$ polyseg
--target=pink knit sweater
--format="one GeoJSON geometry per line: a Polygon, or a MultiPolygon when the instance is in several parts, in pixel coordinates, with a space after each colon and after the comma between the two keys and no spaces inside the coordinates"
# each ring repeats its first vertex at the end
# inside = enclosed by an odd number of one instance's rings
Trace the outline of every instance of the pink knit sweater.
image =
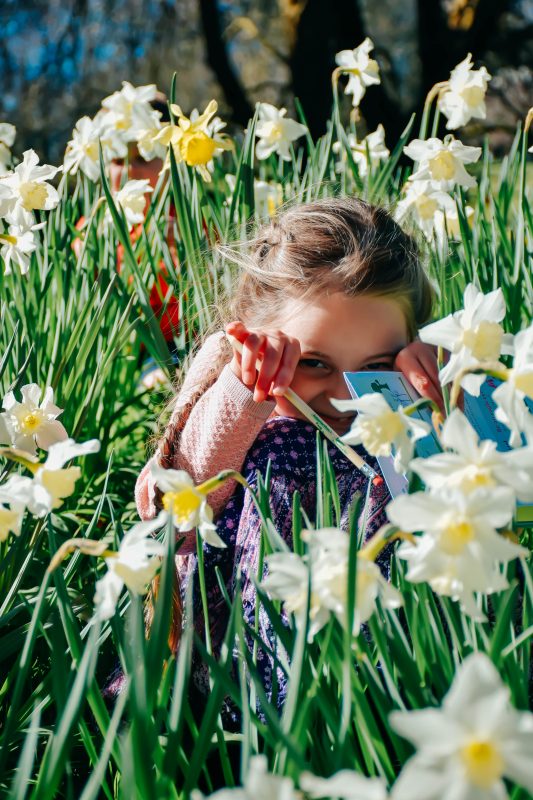
{"type": "MultiPolygon", "coordinates": [[[[275,403],[270,401],[255,403],[252,392],[235,376],[228,363],[223,369],[218,379],[199,399],[192,410],[179,439],[176,458],[173,468],[188,471],[196,484],[203,482],[223,469],[241,470],[245,456],[267,418],[273,414],[275,403]]],[[[181,390],[177,396],[172,418],[188,403],[202,382],[207,367],[216,359],[225,334],[221,332],[209,336],[193,360],[181,390]]],[[[144,520],[155,517],[155,484],[150,470],[153,462],[159,459],[158,449],[141,471],[135,486],[135,498],[140,517],[144,520]]],[[[224,507],[236,486],[235,481],[230,481],[209,495],[209,504],[213,509],[215,517],[224,507]]],[[[195,535],[186,536],[179,554],[184,555],[195,550],[195,535]]]]}

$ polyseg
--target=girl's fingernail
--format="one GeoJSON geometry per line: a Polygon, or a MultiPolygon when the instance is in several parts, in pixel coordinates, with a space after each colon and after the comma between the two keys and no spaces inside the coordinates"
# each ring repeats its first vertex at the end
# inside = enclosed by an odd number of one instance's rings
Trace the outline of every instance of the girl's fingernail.
{"type": "Polygon", "coordinates": [[[282,396],[285,392],[287,387],[282,385],[278,385],[273,388],[272,393],[273,395],[278,396],[282,396]]]}

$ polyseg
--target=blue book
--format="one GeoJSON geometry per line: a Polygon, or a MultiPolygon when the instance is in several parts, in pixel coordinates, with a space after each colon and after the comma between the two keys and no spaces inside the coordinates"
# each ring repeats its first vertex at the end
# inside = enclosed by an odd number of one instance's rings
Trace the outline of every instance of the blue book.
{"type": "MultiPolygon", "coordinates": [[[[365,371],[343,373],[352,397],[357,398],[365,394],[378,392],[382,394],[393,410],[413,403],[421,397],[401,372],[388,371],[376,372],[365,371]]],[[[496,405],[492,397],[493,392],[500,382],[495,378],[488,376],[482,385],[479,398],[464,392],[464,413],[481,440],[487,439],[494,440],[499,451],[508,451],[512,449],[509,444],[509,429],[495,418],[496,405]]],[[[431,426],[431,432],[425,437],[415,442],[416,456],[427,457],[440,452],[439,442],[432,424],[431,410],[426,407],[418,410],[412,415],[426,422],[431,426]]],[[[408,491],[408,479],[406,475],[397,473],[394,469],[392,457],[379,457],[377,460],[392,497],[408,491]]],[[[518,523],[533,524],[533,503],[518,503],[515,519],[518,523]]]]}

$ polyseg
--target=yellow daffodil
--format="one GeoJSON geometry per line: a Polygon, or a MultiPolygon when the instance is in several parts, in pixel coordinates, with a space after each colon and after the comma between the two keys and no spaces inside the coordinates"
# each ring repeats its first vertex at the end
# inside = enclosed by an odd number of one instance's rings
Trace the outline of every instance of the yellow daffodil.
{"type": "Polygon", "coordinates": [[[186,116],[178,105],[172,104],[171,109],[177,120],[176,124],[165,126],[159,134],[153,140],[166,146],[171,145],[177,162],[183,162],[192,167],[196,168],[206,182],[211,181],[211,173],[214,168],[214,157],[233,146],[231,140],[219,131],[226,126],[219,118],[215,117],[218,107],[216,101],[212,100],[201,115],[195,108],[190,117],[186,116]]]}

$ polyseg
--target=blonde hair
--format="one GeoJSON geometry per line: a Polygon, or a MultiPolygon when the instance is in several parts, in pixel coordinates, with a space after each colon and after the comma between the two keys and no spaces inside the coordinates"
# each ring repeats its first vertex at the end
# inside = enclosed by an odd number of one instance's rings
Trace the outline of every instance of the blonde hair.
{"type": "MultiPolygon", "coordinates": [[[[218,316],[221,323],[237,319],[254,328],[263,328],[282,318],[285,301],[292,296],[303,298],[338,292],[351,296],[366,294],[392,298],[402,307],[410,340],[414,339],[418,328],[430,318],[434,293],[420,260],[415,240],[403,231],[386,210],[357,198],[321,198],[309,203],[294,205],[278,214],[269,224],[262,226],[251,240],[243,244],[218,246],[219,255],[239,268],[236,286],[218,316]]],[[[179,436],[197,400],[217,379],[224,366],[232,357],[232,348],[228,345],[222,348],[219,358],[187,404],[174,414],[158,444],[161,465],[166,468],[173,467],[179,436]]],[[[181,606],[175,609],[174,624],[181,625],[181,606]]]]}

